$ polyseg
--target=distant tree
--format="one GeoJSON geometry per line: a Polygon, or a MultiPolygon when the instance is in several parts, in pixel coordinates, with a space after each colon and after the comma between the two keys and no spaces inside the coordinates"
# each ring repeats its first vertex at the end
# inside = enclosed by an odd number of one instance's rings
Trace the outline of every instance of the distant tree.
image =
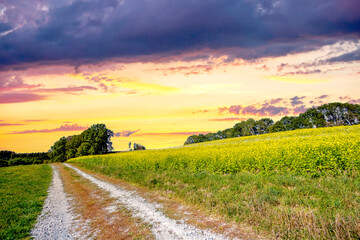
{"type": "Polygon", "coordinates": [[[134,144],[134,150],[146,150],[146,149],[143,145],[135,143],[134,144]]]}

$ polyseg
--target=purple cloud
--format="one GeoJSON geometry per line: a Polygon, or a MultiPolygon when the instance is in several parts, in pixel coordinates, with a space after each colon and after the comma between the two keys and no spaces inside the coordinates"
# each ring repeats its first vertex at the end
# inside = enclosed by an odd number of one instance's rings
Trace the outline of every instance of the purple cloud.
{"type": "Polygon", "coordinates": [[[114,136],[117,137],[128,137],[137,132],[141,130],[139,129],[137,130],[133,130],[135,131],[130,130],[126,130],[119,132],[115,133],[114,136]]]}
{"type": "Polygon", "coordinates": [[[29,93],[0,93],[0,104],[17,103],[22,103],[27,102],[38,101],[47,99],[47,97],[41,95],[29,93]]]}
{"type": "Polygon", "coordinates": [[[304,104],[304,102],[300,100],[306,98],[305,96],[301,97],[296,96],[292,98],[290,98],[291,102],[291,105],[294,106],[302,104],[304,104]]]}
{"type": "Polygon", "coordinates": [[[31,85],[24,83],[23,79],[20,76],[16,75],[12,75],[7,73],[4,73],[0,74],[0,92],[3,92],[16,89],[33,89],[41,86],[40,84],[36,85],[31,85]]]}
{"type": "Polygon", "coordinates": [[[318,97],[315,98],[318,99],[325,99],[329,97],[329,95],[322,95],[318,97]]]}
{"type": "Polygon", "coordinates": [[[39,133],[45,133],[56,132],[73,131],[77,131],[86,130],[88,127],[77,125],[79,124],[68,125],[70,124],[64,124],[66,125],[61,125],[59,128],[49,129],[32,130],[16,131],[9,133],[12,134],[22,134],[39,133]]]}
{"type": "MultiPolygon", "coordinates": [[[[232,1],[215,0],[211,1],[151,0],[146,1],[140,0],[125,1],[109,0],[94,0],[90,1],[74,0],[59,0],[45,1],[41,0],[25,1],[2,2],[3,8],[0,18],[0,66],[4,68],[18,64],[48,62],[68,62],[78,66],[82,63],[97,62],[111,58],[136,59],[140,61],[153,60],[162,56],[174,56],[180,53],[203,50],[216,51],[235,57],[251,59],[267,56],[282,56],[290,53],[308,51],[344,39],[359,40],[360,4],[359,0],[301,0],[274,1],[260,0],[250,1],[246,0],[232,1]]],[[[347,61],[358,58],[357,52],[336,58],[331,61],[347,61]]],[[[199,56],[206,56],[202,52],[199,56]]]]}
{"type": "Polygon", "coordinates": [[[24,122],[42,122],[47,120],[45,119],[30,119],[28,120],[24,120],[24,122]]]}
{"type": "Polygon", "coordinates": [[[282,107],[269,105],[268,101],[260,107],[256,105],[240,106],[242,105],[235,105],[228,107],[220,107],[219,110],[220,113],[226,112],[231,113],[236,115],[240,115],[240,114],[244,115],[265,116],[270,116],[285,115],[290,113],[290,109],[287,107],[282,107]]]}
{"type": "Polygon", "coordinates": [[[74,94],[78,92],[81,92],[87,90],[97,90],[97,88],[96,87],[88,86],[67,86],[69,87],[59,88],[46,88],[36,89],[35,92],[47,92],[45,93],[52,92],[59,92],[63,93],[74,94]]]}
{"type": "Polygon", "coordinates": [[[300,105],[302,106],[295,107],[293,110],[293,114],[295,114],[295,115],[305,112],[308,108],[304,105],[300,105]]]}
{"type": "Polygon", "coordinates": [[[25,124],[13,123],[5,123],[1,122],[0,125],[0,127],[5,126],[16,126],[23,125],[25,124]]]}

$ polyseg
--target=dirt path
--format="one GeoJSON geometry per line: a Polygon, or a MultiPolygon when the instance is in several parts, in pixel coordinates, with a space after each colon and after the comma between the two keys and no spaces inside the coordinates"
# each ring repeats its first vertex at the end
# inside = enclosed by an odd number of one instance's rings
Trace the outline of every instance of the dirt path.
{"type": "Polygon", "coordinates": [[[95,184],[100,188],[108,192],[112,198],[116,199],[118,204],[123,206],[132,212],[132,216],[141,219],[151,226],[151,230],[156,239],[195,239],[219,239],[217,240],[227,239],[226,237],[212,232],[208,230],[202,230],[188,224],[181,220],[174,220],[164,215],[161,210],[161,205],[148,202],[135,192],[122,189],[110,183],[98,179],[88,174],[69,164],[64,164],[68,167],[76,171],[79,175],[95,184]]]}
{"type": "Polygon", "coordinates": [[[145,189],[83,169],[67,164],[53,164],[53,177],[43,209],[32,232],[32,236],[36,239],[143,239],[151,240],[156,239],[187,239],[191,240],[206,239],[222,240],[227,239],[266,239],[255,234],[252,230],[237,223],[229,223],[215,216],[211,216],[191,206],[184,205],[176,200],[172,200],[158,193],[150,192],[145,189]]]}
{"type": "Polygon", "coordinates": [[[36,224],[34,228],[31,233],[35,239],[70,239],[79,238],[75,230],[80,227],[75,219],[76,219],[76,215],[72,212],[70,203],[71,199],[65,194],[62,182],[58,170],[55,166],[51,166],[53,169],[53,176],[51,185],[48,191],[48,195],[45,201],[42,212],[39,216],[36,224]]]}

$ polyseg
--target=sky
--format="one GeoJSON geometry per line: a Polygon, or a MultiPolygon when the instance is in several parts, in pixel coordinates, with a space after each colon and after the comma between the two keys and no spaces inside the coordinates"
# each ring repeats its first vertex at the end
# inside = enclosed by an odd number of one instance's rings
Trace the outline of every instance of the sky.
{"type": "Polygon", "coordinates": [[[129,141],[139,143],[150,149],[181,146],[190,135],[217,131],[231,127],[238,122],[250,118],[258,119],[268,117],[277,120],[284,116],[298,115],[307,109],[331,102],[344,102],[360,104],[360,0],[116,0],[0,0],[0,150],[10,150],[18,152],[46,152],[60,137],[79,134],[93,124],[103,123],[116,134],[112,139],[114,150],[127,150],[129,141]]]}

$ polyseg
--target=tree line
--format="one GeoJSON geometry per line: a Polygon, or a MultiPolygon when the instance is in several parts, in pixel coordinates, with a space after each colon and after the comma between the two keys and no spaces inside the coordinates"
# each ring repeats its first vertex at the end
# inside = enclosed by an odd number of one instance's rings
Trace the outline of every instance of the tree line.
{"type": "Polygon", "coordinates": [[[80,134],[61,138],[53,144],[48,152],[30,153],[16,153],[12,151],[0,151],[0,167],[8,166],[21,165],[37,164],[55,162],[63,162],[71,158],[89,155],[104,154],[111,152],[113,149],[111,139],[114,135],[113,131],[107,129],[104,124],[95,124],[80,134]]]}
{"type": "Polygon", "coordinates": [[[51,160],[49,156],[47,152],[27,153],[18,153],[11,151],[3,150],[1,151],[0,152],[0,167],[8,166],[23,165],[39,164],[52,161],[51,160]]]}
{"type": "Polygon", "coordinates": [[[311,108],[298,116],[286,116],[275,122],[269,118],[263,118],[257,121],[251,118],[247,120],[235,124],[233,128],[229,128],[215,133],[202,134],[189,136],[184,144],[191,144],[201,142],[230,138],[245,136],[258,135],[268,133],[293,130],[298,129],[313,128],[337,126],[360,124],[360,105],[356,104],[342,103],[329,103],[316,108],[311,108]]]}

